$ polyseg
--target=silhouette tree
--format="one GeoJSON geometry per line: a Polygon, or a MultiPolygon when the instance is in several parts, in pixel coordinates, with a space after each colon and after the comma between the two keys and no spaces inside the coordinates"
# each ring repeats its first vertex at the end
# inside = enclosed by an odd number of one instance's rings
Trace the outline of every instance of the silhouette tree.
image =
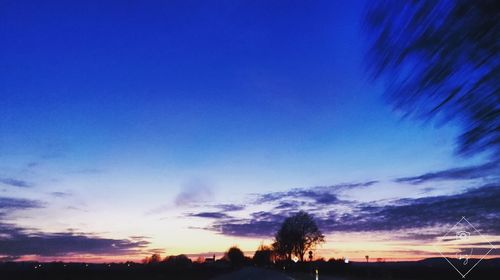
{"type": "Polygon", "coordinates": [[[165,258],[163,262],[170,265],[175,266],[187,266],[191,264],[192,262],[186,255],[180,254],[182,255],[173,256],[169,256],[165,258]]]}
{"type": "Polygon", "coordinates": [[[273,252],[272,248],[264,245],[260,245],[258,249],[255,252],[253,257],[253,261],[256,265],[263,266],[271,264],[273,256],[273,252]]]}
{"type": "Polygon", "coordinates": [[[367,264],[369,261],[369,256],[367,254],[365,257],[367,264]]]}
{"type": "Polygon", "coordinates": [[[273,243],[273,247],[277,255],[290,261],[293,254],[303,261],[306,252],[324,241],[324,237],[311,215],[310,215],[305,212],[301,211],[296,214],[286,219],[285,220],[278,231],[275,236],[275,242],[273,243]]]}
{"type": "Polygon", "coordinates": [[[228,260],[231,264],[233,266],[239,266],[243,264],[245,260],[244,254],[238,247],[234,246],[230,248],[229,249],[225,255],[226,260],[228,260]]]}
{"type": "Polygon", "coordinates": [[[463,130],[458,139],[458,153],[468,155],[489,150],[494,160],[498,160],[500,153],[500,59],[498,55],[500,48],[500,25],[497,20],[500,13],[500,5],[494,0],[469,1],[465,0],[432,1],[388,0],[386,1],[373,1],[367,10],[366,30],[371,42],[369,53],[369,69],[375,78],[384,77],[386,82],[386,95],[395,108],[405,115],[427,120],[433,118],[443,122],[453,120],[463,124],[463,130]]]}
{"type": "Polygon", "coordinates": [[[142,260],[142,263],[149,264],[159,263],[161,261],[161,257],[160,254],[153,254],[149,257],[147,257],[142,260]]]}

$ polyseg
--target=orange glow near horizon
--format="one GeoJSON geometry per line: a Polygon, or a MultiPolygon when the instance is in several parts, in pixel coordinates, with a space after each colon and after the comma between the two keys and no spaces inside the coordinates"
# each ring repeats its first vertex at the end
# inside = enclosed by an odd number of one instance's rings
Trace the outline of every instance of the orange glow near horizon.
{"type": "MultiPolygon", "coordinates": [[[[346,238],[350,234],[340,234],[329,236],[332,241],[326,243],[314,250],[314,259],[321,259],[328,260],[332,258],[338,259],[343,258],[347,258],[352,261],[361,262],[366,262],[365,256],[369,255],[369,261],[374,262],[382,260],[387,262],[392,261],[416,261],[428,258],[441,257],[440,252],[447,257],[454,258],[459,249],[452,243],[439,246],[438,242],[421,243],[413,242],[391,242],[386,240],[391,237],[388,235],[379,235],[375,239],[370,235],[364,240],[360,239],[361,234],[352,233],[358,237],[356,241],[350,240],[346,238]]],[[[182,251],[178,249],[174,251],[164,250],[165,252],[160,254],[162,258],[171,255],[176,255],[185,254],[194,261],[199,257],[210,257],[215,254],[216,258],[220,258],[224,255],[224,251],[231,246],[237,246],[243,250],[246,256],[252,257],[255,249],[261,244],[270,244],[271,240],[263,240],[251,238],[240,238],[236,239],[231,237],[216,235],[220,237],[216,246],[208,246],[201,250],[188,250],[182,251]]],[[[77,254],[54,257],[46,257],[33,255],[25,256],[15,261],[59,262],[114,263],[120,263],[129,261],[134,262],[140,262],[146,257],[153,253],[147,253],[147,248],[144,252],[133,254],[116,256],[106,255],[77,254]]],[[[484,257],[486,259],[498,258],[500,255],[490,254],[484,257]]],[[[493,241],[499,241],[493,236],[486,236],[493,241]]],[[[470,240],[473,242],[479,241],[477,240],[470,240]]],[[[481,258],[481,256],[475,256],[474,257],[481,258]]],[[[487,248],[485,245],[481,248],[487,248]]]]}

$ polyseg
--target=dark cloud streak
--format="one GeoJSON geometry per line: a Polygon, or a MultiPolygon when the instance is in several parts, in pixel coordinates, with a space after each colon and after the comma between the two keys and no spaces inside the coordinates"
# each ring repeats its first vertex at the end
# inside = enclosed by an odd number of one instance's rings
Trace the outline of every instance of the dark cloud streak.
{"type": "Polygon", "coordinates": [[[25,255],[52,256],[62,256],[74,254],[114,255],[121,255],[138,253],[145,249],[149,242],[144,240],[112,239],[99,237],[91,235],[77,234],[71,232],[55,233],[32,232],[28,233],[25,229],[10,224],[0,223],[0,233],[3,237],[0,240],[0,254],[12,258],[14,258],[25,255]]]}
{"type": "Polygon", "coordinates": [[[54,196],[52,197],[62,198],[70,196],[71,194],[67,192],[51,192],[50,195],[54,196]]]}
{"type": "Polygon", "coordinates": [[[22,188],[29,188],[33,186],[33,184],[27,181],[13,178],[2,177],[1,179],[0,177],[0,183],[10,186],[22,188]]]}
{"type": "Polygon", "coordinates": [[[6,212],[9,211],[23,210],[27,209],[36,208],[41,208],[43,205],[43,203],[37,200],[33,200],[17,198],[5,197],[0,197],[0,211],[6,212]]]}
{"type": "Polygon", "coordinates": [[[191,213],[186,216],[192,217],[205,218],[220,219],[225,218],[229,218],[231,217],[226,214],[218,212],[202,212],[198,213],[191,213]]]}
{"type": "Polygon", "coordinates": [[[221,210],[221,211],[230,212],[239,211],[245,209],[245,207],[244,205],[234,204],[219,204],[214,207],[217,208],[221,210]]]}
{"type": "Polygon", "coordinates": [[[372,186],[379,182],[375,180],[363,182],[338,184],[329,186],[321,186],[305,188],[295,188],[288,191],[267,193],[257,195],[255,203],[259,204],[271,202],[277,202],[285,200],[295,200],[299,199],[304,200],[310,200],[318,204],[330,204],[340,202],[338,194],[344,191],[358,188],[362,188],[372,186]]]}
{"type": "Polygon", "coordinates": [[[468,180],[473,179],[484,178],[490,176],[499,176],[500,164],[497,162],[490,162],[485,164],[465,167],[455,168],[433,172],[426,173],[418,176],[397,178],[395,181],[401,183],[419,184],[431,181],[454,180],[468,180]]]}

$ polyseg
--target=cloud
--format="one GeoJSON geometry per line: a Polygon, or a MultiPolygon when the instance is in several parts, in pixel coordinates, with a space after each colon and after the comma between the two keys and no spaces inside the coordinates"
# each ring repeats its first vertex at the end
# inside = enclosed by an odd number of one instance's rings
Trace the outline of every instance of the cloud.
{"type": "Polygon", "coordinates": [[[78,169],[67,172],[70,174],[86,174],[90,175],[106,173],[104,169],[96,168],[81,168],[83,169],[78,169]]]}
{"type": "Polygon", "coordinates": [[[52,197],[62,198],[70,196],[71,194],[67,192],[51,192],[50,195],[54,196],[52,197]]]}
{"type": "Polygon", "coordinates": [[[186,183],[183,187],[182,191],[176,196],[175,201],[175,205],[179,207],[183,207],[208,200],[212,195],[211,189],[206,182],[199,180],[191,180],[190,182],[186,183]]]}
{"type": "MultiPolygon", "coordinates": [[[[57,233],[45,233],[3,222],[0,220],[0,261],[11,261],[20,258],[25,255],[52,256],[63,256],[75,254],[116,255],[124,255],[129,254],[140,253],[150,243],[139,238],[119,239],[102,238],[98,236],[70,231],[57,233]]],[[[37,200],[33,200],[7,197],[0,197],[0,219],[3,218],[11,212],[16,211],[43,207],[43,203],[37,200]]]]}
{"type": "Polygon", "coordinates": [[[408,232],[404,232],[395,236],[392,236],[392,239],[403,240],[414,240],[412,241],[419,240],[423,240],[421,241],[429,240],[433,240],[436,238],[443,236],[443,232],[436,228],[431,232],[419,232],[421,231],[414,232],[416,231],[408,232]]]}
{"type": "Polygon", "coordinates": [[[239,211],[245,209],[245,207],[244,205],[236,204],[219,204],[214,207],[217,208],[221,210],[221,211],[230,212],[239,211]]]}
{"type": "Polygon", "coordinates": [[[62,256],[76,254],[115,255],[122,255],[139,253],[149,245],[149,241],[133,239],[116,239],[104,238],[92,235],[77,234],[70,232],[56,233],[28,232],[24,229],[10,224],[0,223],[0,234],[2,237],[0,240],[0,255],[9,258],[14,258],[25,255],[52,256],[62,256]]]}
{"type": "Polygon", "coordinates": [[[34,161],[30,161],[32,162],[28,162],[26,165],[26,167],[31,168],[32,168],[36,167],[40,165],[40,162],[34,161]]]}
{"type": "MultiPolygon", "coordinates": [[[[250,213],[248,218],[235,218],[219,211],[189,214],[190,216],[208,218],[214,220],[206,229],[230,236],[257,237],[271,237],[285,218],[300,210],[306,211],[312,214],[320,227],[325,233],[344,232],[385,232],[390,231],[396,234],[398,239],[413,240],[430,240],[443,235],[442,229],[454,224],[463,216],[467,217],[485,233],[500,234],[500,188],[498,184],[487,184],[480,187],[467,189],[461,193],[427,197],[377,201],[366,203],[344,199],[343,192],[351,190],[373,186],[380,181],[369,181],[303,188],[295,188],[287,191],[273,192],[252,195],[246,205],[267,207],[267,210],[250,213]]],[[[460,168],[428,173],[414,177],[400,178],[399,182],[409,182],[418,183],[430,180],[439,180],[449,178],[484,178],[492,175],[495,164],[490,163],[472,167],[460,168]]],[[[233,210],[238,211],[239,207],[221,204],[219,209],[233,210]]]]}
{"type": "Polygon", "coordinates": [[[278,205],[273,208],[276,210],[285,211],[289,210],[298,209],[301,207],[305,206],[307,203],[303,201],[292,200],[288,200],[286,201],[282,201],[278,202],[278,205]]]}
{"type": "Polygon", "coordinates": [[[43,206],[43,203],[37,200],[22,199],[18,198],[4,197],[0,197],[0,211],[3,211],[3,213],[12,211],[29,209],[32,208],[39,208],[43,206]]]}
{"type": "Polygon", "coordinates": [[[278,221],[269,221],[247,220],[231,220],[226,223],[221,221],[215,223],[207,229],[229,236],[246,237],[270,237],[277,231],[278,227],[278,221]]]}
{"type": "MultiPolygon", "coordinates": [[[[25,255],[50,256],[69,256],[75,254],[112,255],[123,255],[134,254],[143,252],[150,243],[138,237],[127,239],[119,239],[105,238],[98,236],[70,231],[66,232],[52,233],[47,233],[21,227],[0,221],[0,261],[15,260],[25,255]]],[[[0,218],[4,217],[7,212],[43,207],[41,201],[25,199],[5,197],[0,197],[0,218]]]]}
{"type": "Polygon", "coordinates": [[[138,240],[149,239],[152,237],[141,235],[132,235],[134,236],[130,236],[129,238],[134,240],[138,240]]]}
{"type": "Polygon", "coordinates": [[[259,204],[271,202],[279,202],[285,200],[307,200],[316,204],[331,204],[340,202],[338,194],[347,190],[372,186],[379,182],[375,180],[370,181],[351,183],[345,183],[328,186],[320,186],[305,188],[295,188],[288,191],[278,192],[274,192],[263,194],[258,194],[255,203],[259,204]]]}
{"type": "MultiPolygon", "coordinates": [[[[377,181],[365,181],[367,182],[347,183],[339,184],[328,186],[322,186],[306,188],[295,188],[289,191],[265,193],[266,194],[254,194],[252,200],[247,204],[258,205],[272,204],[274,207],[269,212],[261,211],[252,213],[248,219],[238,219],[218,213],[199,213],[207,217],[217,219],[207,229],[218,232],[225,235],[235,236],[256,237],[267,237],[273,234],[285,218],[301,209],[313,212],[329,208],[335,209],[339,205],[351,204],[353,203],[338,198],[337,193],[347,190],[371,186],[379,182],[377,181]]],[[[239,210],[241,207],[234,207],[230,206],[229,209],[239,210]]]]}
{"type": "Polygon", "coordinates": [[[186,216],[193,217],[205,218],[220,219],[225,218],[229,218],[231,217],[226,214],[218,212],[202,212],[198,213],[191,213],[186,216]]]}
{"type": "MultiPolygon", "coordinates": [[[[440,235],[420,229],[447,227],[456,223],[463,215],[467,218],[484,233],[495,234],[500,234],[500,185],[492,184],[476,188],[457,194],[436,196],[412,199],[399,199],[382,204],[378,202],[366,203],[340,200],[333,196],[320,197],[321,191],[294,191],[282,193],[277,197],[275,192],[270,195],[279,199],[288,198],[305,197],[321,204],[314,208],[307,210],[314,215],[320,227],[325,233],[342,232],[387,231],[396,231],[405,230],[414,233],[412,237],[418,239],[430,239],[440,235]],[[337,211],[338,204],[348,207],[348,211],[337,211]]],[[[284,200],[275,207],[268,211],[253,212],[248,219],[239,219],[220,217],[207,229],[231,236],[246,236],[267,237],[272,236],[284,219],[299,209],[297,202],[284,200]]],[[[263,194],[264,199],[268,199],[269,195],[263,194]]],[[[307,202],[303,203],[310,206],[307,202]]]]}
{"type": "Polygon", "coordinates": [[[496,246],[500,246],[500,241],[494,241],[490,242],[485,242],[471,243],[467,245],[474,246],[492,246],[490,245],[496,246]]]}
{"type": "Polygon", "coordinates": [[[500,249],[496,248],[490,248],[492,247],[487,248],[479,247],[471,247],[469,248],[461,248],[459,252],[457,254],[477,256],[482,256],[487,254],[492,255],[500,255],[500,249]]]}
{"type": "Polygon", "coordinates": [[[33,184],[29,182],[22,180],[13,178],[3,177],[1,178],[0,179],[0,183],[11,186],[16,187],[25,188],[29,188],[33,186],[33,184]]]}
{"type": "Polygon", "coordinates": [[[467,180],[474,179],[483,178],[491,176],[498,176],[498,171],[500,168],[500,164],[497,162],[490,162],[485,164],[465,167],[455,168],[433,172],[426,173],[421,175],[410,177],[404,177],[398,178],[394,181],[402,183],[419,184],[431,181],[454,180],[467,180]]]}
{"type": "Polygon", "coordinates": [[[413,199],[404,199],[395,201],[391,204],[387,205],[367,204],[361,204],[355,207],[351,213],[343,215],[338,218],[333,220],[327,219],[324,225],[327,231],[388,231],[404,229],[417,229],[427,227],[433,227],[454,224],[463,216],[467,216],[469,220],[482,228],[484,232],[500,233],[500,223],[498,223],[500,216],[500,187],[497,185],[487,185],[482,187],[471,189],[459,194],[428,197],[413,199]]]}
{"type": "Polygon", "coordinates": [[[22,256],[0,256],[0,262],[11,262],[15,261],[21,257],[22,256]]]}
{"type": "Polygon", "coordinates": [[[206,229],[215,231],[224,235],[246,237],[268,237],[274,235],[282,221],[287,217],[284,215],[262,211],[251,214],[251,218],[247,219],[222,218],[213,223],[213,224],[206,229]]]}

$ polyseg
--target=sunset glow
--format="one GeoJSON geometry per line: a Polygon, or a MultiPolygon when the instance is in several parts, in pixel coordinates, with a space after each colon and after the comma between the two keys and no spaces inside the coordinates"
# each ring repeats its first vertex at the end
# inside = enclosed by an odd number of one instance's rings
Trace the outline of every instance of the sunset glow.
{"type": "Polygon", "coordinates": [[[465,254],[473,247],[472,257],[499,258],[500,162],[487,150],[465,156],[456,154],[462,122],[433,120],[423,122],[401,117],[402,113],[388,105],[383,83],[367,78],[366,39],[362,36],[365,1],[321,1],[304,5],[280,5],[280,1],[223,1],[216,6],[207,1],[133,1],[115,5],[90,1],[83,7],[73,1],[25,4],[20,1],[5,1],[0,7],[0,35],[2,59],[0,74],[0,261],[137,262],[155,253],[165,256],[185,254],[191,258],[221,256],[234,244],[251,258],[260,244],[271,245],[278,228],[286,218],[302,209],[313,216],[326,241],[314,249],[314,259],[347,258],[354,262],[412,260],[465,254]],[[477,229],[477,234],[468,228],[449,230],[464,217],[477,229]],[[461,230],[473,233],[460,240],[461,230]],[[443,237],[448,233],[462,243],[443,237]]]}

